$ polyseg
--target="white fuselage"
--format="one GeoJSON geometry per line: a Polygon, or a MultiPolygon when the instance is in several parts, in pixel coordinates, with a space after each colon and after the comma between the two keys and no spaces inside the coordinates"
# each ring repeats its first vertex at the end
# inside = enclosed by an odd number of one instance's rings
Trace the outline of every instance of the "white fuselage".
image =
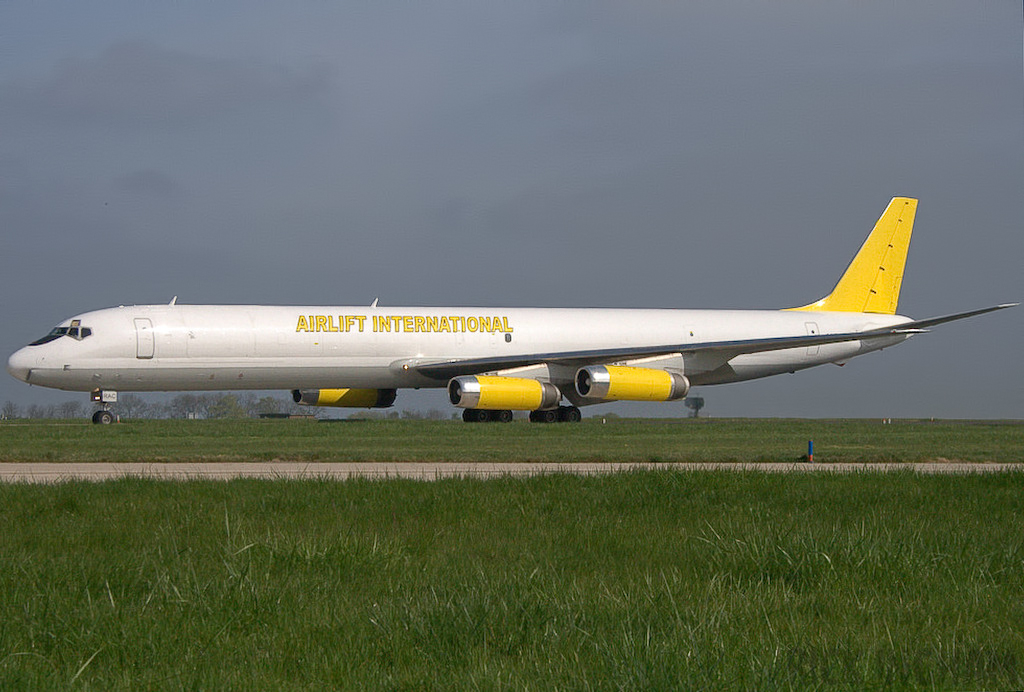
{"type": "Polygon", "coordinates": [[[758,378],[847,359],[906,340],[906,334],[741,355],[686,353],[684,345],[747,339],[855,332],[901,324],[910,320],[896,315],[829,312],[687,310],[652,309],[423,308],[146,305],[111,308],[85,313],[63,323],[90,329],[88,338],[63,337],[17,351],[9,360],[8,371],[31,384],[67,390],[171,391],[257,389],[445,387],[447,379],[433,379],[405,366],[442,360],[499,357],[672,344],[680,344],[685,374],[695,386],[758,378]]]}

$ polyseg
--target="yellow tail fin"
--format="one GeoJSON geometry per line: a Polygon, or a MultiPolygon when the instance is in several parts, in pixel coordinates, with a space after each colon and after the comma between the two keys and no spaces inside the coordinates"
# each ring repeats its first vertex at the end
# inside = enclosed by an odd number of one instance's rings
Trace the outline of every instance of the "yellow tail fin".
{"type": "Polygon", "coordinates": [[[790,310],[854,312],[895,314],[918,201],[912,198],[894,197],[872,231],[831,293],[817,302],[790,310]]]}

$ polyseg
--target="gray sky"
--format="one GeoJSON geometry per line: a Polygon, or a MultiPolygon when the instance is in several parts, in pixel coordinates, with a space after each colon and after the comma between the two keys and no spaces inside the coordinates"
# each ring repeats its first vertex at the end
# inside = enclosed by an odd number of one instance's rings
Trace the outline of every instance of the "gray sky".
{"type": "MultiPolygon", "coordinates": [[[[318,304],[454,305],[730,308],[778,308],[809,303],[829,291],[893,195],[921,198],[898,312],[920,318],[1024,299],[1024,66],[1020,2],[961,2],[279,3],[0,2],[0,353],[6,356],[72,314],[115,304],[160,302],[318,304]]],[[[941,327],[897,348],[791,376],[699,389],[710,415],[1024,417],[1024,307],[941,327]]],[[[0,402],[54,403],[88,396],[29,387],[2,374],[0,402]]],[[[400,395],[399,406],[444,408],[448,403],[441,391],[400,395]]],[[[603,409],[685,416],[682,404],[603,409]]]]}

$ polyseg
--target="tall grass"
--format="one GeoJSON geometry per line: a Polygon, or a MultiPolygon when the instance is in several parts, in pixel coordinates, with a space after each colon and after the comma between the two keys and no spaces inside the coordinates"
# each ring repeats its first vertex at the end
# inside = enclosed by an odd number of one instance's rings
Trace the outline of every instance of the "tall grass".
{"type": "Polygon", "coordinates": [[[1019,688],[1024,685],[1024,473],[930,477],[910,473],[776,476],[757,473],[635,472],[602,477],[549,476],[487,480],[391,481],[248,481],[167,483],[130,479],[110,483],[0,486],[0,688],[450,689],[875,688],[1019,688]]]}

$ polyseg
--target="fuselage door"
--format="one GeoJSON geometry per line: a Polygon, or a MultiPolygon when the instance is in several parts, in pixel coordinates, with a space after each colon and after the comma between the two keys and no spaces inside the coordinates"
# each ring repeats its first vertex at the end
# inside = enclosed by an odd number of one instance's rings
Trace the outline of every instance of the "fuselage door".
{"type": "MultiPolygon", "coordinates": [[[[808,336],[815,336],[819,334],[818,324],[814,322],[805,322],[806,331],[808,336]]],[[[820,347],[816,345],[807,348],[806,355],[818,355],[820,347]]]]}
{"type": "Polygon", "coordinates": [[[147,318],[136,318],[134,322],[136,330],[137,342],[137,358],[142,359],[151,359],[154,355],[154,334],[151,320],[147,318]]]}

